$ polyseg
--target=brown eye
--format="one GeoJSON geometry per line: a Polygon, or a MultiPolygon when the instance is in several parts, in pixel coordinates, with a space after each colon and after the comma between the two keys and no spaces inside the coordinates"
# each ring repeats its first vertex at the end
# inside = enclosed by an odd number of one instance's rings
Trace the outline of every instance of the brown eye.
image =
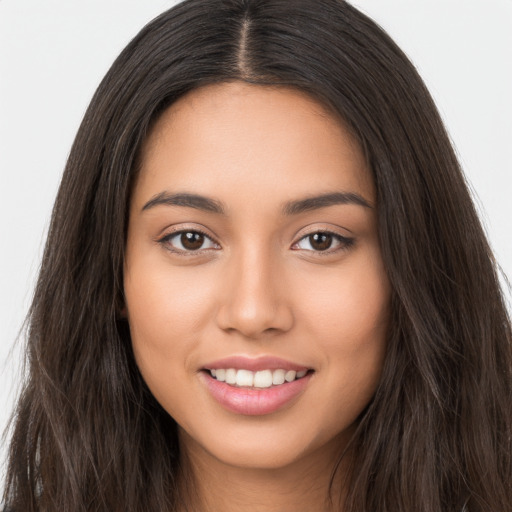
{"type": "Polygon", "coordinates": [[[183,232],[180,237],[180,242],[184,249],[189,250],[197,250],[201,248],[204,242],[205,237],[202,233],[196,232],[183,232]]]}
{"type": "Polygon", "coordinates": [[[180,253],[193,252],[208,249],[219,249],[220,247],[209,237],[201,232],[200,231],[189,231],[183,231],[175,232],[164,237],[160,242],[165,246],[174,252],[180,253]]]}
{"type": "Polygon", "coordinates": [[[295,249],[304,250],[314,252],[325,252],[332,253],[342,249],[347,249],[354,244],[354,239],[345,237],[338,234],[327,232],[323,232],[319,231],[305,236],[296,243],[293,247],[295,249]]]}
{"type": "Polygon", "coordinates": [[[309,242],[311,247],[315,250],[320,251],[324,251],[330,248],[332,244],[333,240],[333,236],[328,233],[316,233],[309,236],[309,242]]]}

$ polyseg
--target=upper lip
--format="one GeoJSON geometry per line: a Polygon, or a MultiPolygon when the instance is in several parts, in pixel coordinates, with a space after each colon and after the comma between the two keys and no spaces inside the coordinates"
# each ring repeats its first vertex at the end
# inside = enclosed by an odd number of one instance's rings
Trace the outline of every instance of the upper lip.
{"type": "Polygon", "coordinates": [[[225,358],[219,359],[208,363],[204,365],[203,369],[230,369],[228,368],[251,370],[249,371],[272,370],[281,369],[298,371],[311,369],[310,367],[290,361],[278,357],[272,356],[249,357],[245,356],[230,356],[225,358]]]}

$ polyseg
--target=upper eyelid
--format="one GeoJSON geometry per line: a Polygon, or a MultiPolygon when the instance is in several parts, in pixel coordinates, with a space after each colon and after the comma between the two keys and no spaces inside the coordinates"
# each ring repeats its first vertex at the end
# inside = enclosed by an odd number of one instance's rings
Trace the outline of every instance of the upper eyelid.
{"type": "Polygon", "coordinates": [[[197,226],[191,227],[180,227],[174,228],[172,227],[162,230],[161,234],[156,237],[156,241],[161,241],[167,238],[171,238],[176,235],[189,232],[196,232],[200,233],[214,242],[220,245],[218,241],[216,236],[211,234],[209,230],[202,226],[196,227],[197,226]]]}
{"type": "Polygon", "coordinates": [[[299,243],[299,242],[312,235],[319,233],[331,235],[335,238],[339,239],[338,240],[343,242],[354,241],[354,239],[355,238],[342,235],[333,231],[323,230],[314,230],[309,233],[305,234],[298,238],[297,239],[292,245],[293,246],[299,243]]]}
{"type": "Polygon", "coordinates": [[[308,227],[302,229],[298,231],[294,238],[295,240],[294,244],[306,237],[312,235],[316,233],[324,233],[336,236],[342,239],[354,238],[352,232],[346,228],[337,228],[339,229],[328,227],[317,227],[313,226],[309,230],[308,227]],[[348,235],[343,234],[338,231],[342,229],[348,232],[348,235]],[[306,229],[306,231],[303,230],[306,229]]]}

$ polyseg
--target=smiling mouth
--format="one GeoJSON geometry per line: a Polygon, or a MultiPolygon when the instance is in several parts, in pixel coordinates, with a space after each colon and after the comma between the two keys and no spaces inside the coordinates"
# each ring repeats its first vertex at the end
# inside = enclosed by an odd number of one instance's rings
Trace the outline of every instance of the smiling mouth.
{"type": "Polygon", "coordinates": [[[233,357],[207,364],[200,373],[206,387],[213,399],[229,412],[250,416],[271,414],[289,406],[294,403],[310,385],[313,369],[299,365],[277,358],[270,357],[255,359],[233,357]]]}
{"type": "Polygon", "coordinates": [[[234,387],[258,389],[272,388],[301,379],[313,371],[305,369],[297,371],[293,370],[277,369],[272,370],[268,369],[253,372],[245,369],[223,368],[214,368],[205,370],[211,377],[218,381],[234,387]]]}

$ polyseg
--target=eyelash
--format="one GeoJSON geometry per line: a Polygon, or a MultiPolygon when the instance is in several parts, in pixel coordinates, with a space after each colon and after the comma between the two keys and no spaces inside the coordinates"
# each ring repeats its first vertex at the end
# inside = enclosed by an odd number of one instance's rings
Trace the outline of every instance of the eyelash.
{"type": "MultiPolygon", "coordinates": [[[[331,237],[335,241],[340,245],[337,248],[333,249],[330,247],[324,250],[320,250],[306,249],[307,251],[312,252],[320,256],[324,256],[331,255],[340,251],[345,251],[351,248],[355,244],[355,239],[353,238],[346,237],[332,231],[326,230],[316,230],[301,237],[298,241],[293,244],[292,249],[304,240],[306,240],[315,235],[327,235],[331,237]]],[[[301,250],[300,248],[293,250],[301,250]]]]}
{"type": "Polygon", "coordinates": [[[175,238],[181,237],[185,234],[198,234],[202,236],[216,246],[220,247],[218,243],[210,236],[200,229],[195,228],[193,229],[184,229],[173,232],[162,237],[158,242],[165,246],[167,250],[168,250],[179,255],[188,256],[192,256],[204,253],[206,251],[210,250],[210,248],[204,249],[191,250],[183,249],[176,248],[172,246],[171,241],[175,238]]]}
{"type": "MultiPolygon", "coordinates": [[[[172,240],[185,234],[201,235],[212,244],[217,246],[215,250],[221,246],[210,236],[200,229],[194,229],[185,229],[173,232],[162,237],[158,242],[166,247],[166,249],[174,253],[185,256],[192,256],[201,254],[212,249],[211,247],[204,249],[200,248],[196,250],[190,249],[191,250],[176,248],[171,245],[172,240]]],[[[330,247],[324,250],[305,249],[306,251],[318,254],[323,256],[332,254],[350,249],[355,244],[355,239],[343,236],[337,233],[327,230],[317,230],[303,236],[296,242],[292,246],[292,250],[302,250],[299,248],[293,248],[301,242],[315,235],[326,235],[331,236],[340,246],[332,250],[330,247]]]]}

